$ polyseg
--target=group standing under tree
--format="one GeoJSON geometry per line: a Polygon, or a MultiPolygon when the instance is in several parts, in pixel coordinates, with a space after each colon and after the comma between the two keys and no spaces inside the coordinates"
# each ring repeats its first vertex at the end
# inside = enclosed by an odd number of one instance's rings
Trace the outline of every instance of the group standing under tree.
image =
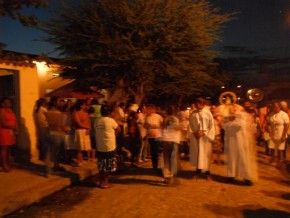
{"type": "MultiPolygon", "coordinates": [[[[96,101],[80,99],[73,105],[69,102],[61,101],[68,104],[62,105],[60,98],[52,97],[48,103],[43,99],[38,99],[35,110],[35,116],[38,132],[40,159],[46,161],[46,175],[59,171],[65,170],[63,163],[69,163],[80,168],[85,161],[97,161],[100,177],[99,187],[104,188],[110,188],[109,175],[124,164],[126,152],[130,159],[131,166],[139,167],[150,158],[152,162],[152,167],[157,173],[162,168],[164,182],[169,183],[173,177],[177,175],[180,168],[179,158],[188,158],[190,163],[195,168],[194,179],[200,179],[203,171],[207,181],[212,179],[210,167],[212,163],[226,164],[226,177],[228,182],[233,182],[237,179],[243,179],[248,186],[258,179],[257,168],[257,156],[256,147],[257,143],[266,147],[265,157],[269,159],[269,164],[275,164],[280,167],[285,156],[286,150],[289,143],[288,131],[289,121],[289,110],[285,101],[280,104],[279,102],[269,103],[265,110],[255,108],[251,102],[245,102],[243,107],[237,104],[229,95],[220,105],[208,105],[208,101],[202,98],[196,99],[190,110],[183,106],[179,108],[174,105],[169,105],[162,110],[153,104],[139,106],[135,104],[129,105],[118,102],[112,107],[104,104],[100,105],[96,101]],[[278,154],[275,159],[276,150],[278,154]]],[[[11,147],[16,144],[17,123],[16,117],[11,108],[12,103],[7,97],[1,100],[0,119],[0,133],[1,161],[4,171],[9,172],[11,168],[11,147]]]]}

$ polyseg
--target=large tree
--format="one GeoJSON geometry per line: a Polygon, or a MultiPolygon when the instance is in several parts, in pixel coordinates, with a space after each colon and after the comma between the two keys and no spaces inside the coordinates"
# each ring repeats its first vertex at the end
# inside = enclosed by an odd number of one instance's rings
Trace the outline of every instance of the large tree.
{"type": "Polygon", "coordinates": [[[95,86],[108,89],[113,93],[111,99],[126,98],[133,94],[138,104],[149,93],[157,95],[170,96],[187,96],[201,93],[219,84],[219,76],[208,72],[208,68],[214,64],[212,60],[216,53],[208,49],[219,37],[220,28],[231,16],[223,13],[204,0],[84,0],[77,4],[65,4],[56,16],[47,23],[44,29],[48,35],[46,40],[55,44],[63,57],[63,77],[76,79],[80,87],[85,86],[95,86]]]}
{"type": "Polygon", "coordinates": [[[23,25],[30,26],[34,26],[36,25],[38,21],[36,16],[32,15],[28,15],[24,13],[23,14],[23,9],[28,7],[32,7],[36,8],[45,7],[48,5],[49,0],[0,0],[0,18],[3,17],[7,16],[20,21],[23,25]]]}

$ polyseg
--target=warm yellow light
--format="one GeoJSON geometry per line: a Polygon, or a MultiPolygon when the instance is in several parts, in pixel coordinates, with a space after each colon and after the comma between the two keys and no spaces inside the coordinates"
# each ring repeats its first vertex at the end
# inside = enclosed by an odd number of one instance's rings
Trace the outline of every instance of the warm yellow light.
{"type": "Polygon", "coordinates": [[[49,67],[48,67],[46,62],[41,62],[35,61],[32,63],[36,64],[38,73],[40,76],[45,76],[49,70],[49,67]]]}

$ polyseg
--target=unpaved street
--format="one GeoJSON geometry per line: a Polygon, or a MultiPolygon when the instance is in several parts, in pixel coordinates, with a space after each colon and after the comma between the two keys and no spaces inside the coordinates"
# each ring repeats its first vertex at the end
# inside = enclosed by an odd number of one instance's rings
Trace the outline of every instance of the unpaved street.
{"type": "Polygon", "coordinates": [[[30,207],[17,212],[8,217],[62,217],[66,218],[93,217],[116,217],[120,218],[137,217],[135,218],[150,217],[221,217],[259,217],[264,218],[272,217],[279,218],[290,217],[290,179],[287,177],[285,169],[279,170],[274,166],[270,166],[260,153],[259,164],[259,173],[260,177],[259,181],[252,186],[245,186],[242,181],[232,184],[225,183],[225,166],[212,164],[213,181],[207,181],[203,179],[196,181],[192,179],[193,174],[193,170],[185,160],[181,160],[182,170],[172,184],[166,185],[162,182],[161,174],[152,171],[150,162],[143,163],[141,168],[136,168],[128,167],[112,177],[113,188],[104,190],[94,186],[93,183],[96,177],[91,178],[81,183],[66,189],[30,207]]]}

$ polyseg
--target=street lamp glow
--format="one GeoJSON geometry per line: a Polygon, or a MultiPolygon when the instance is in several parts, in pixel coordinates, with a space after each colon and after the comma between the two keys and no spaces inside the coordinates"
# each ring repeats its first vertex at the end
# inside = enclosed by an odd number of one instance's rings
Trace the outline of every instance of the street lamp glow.
{"type": "Polygon", "coordinates": [[[241,85],[237,85],[237,88],[241,88],[242,86],[241,85]]]}
{"type": "Polygon", "coordinates": [[[225,89],[225,86],[221,86],[221,89],[225,89]]]}

